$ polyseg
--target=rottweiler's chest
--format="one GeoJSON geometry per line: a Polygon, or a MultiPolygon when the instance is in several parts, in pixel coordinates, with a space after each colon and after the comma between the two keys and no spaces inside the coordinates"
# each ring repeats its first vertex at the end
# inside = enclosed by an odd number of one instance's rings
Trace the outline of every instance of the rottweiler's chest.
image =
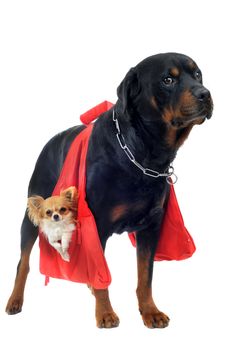
{"type": "Polygon", "coordinates": [[[147,179],[139,173],[138,176],[130,176],[126,173],[120,172],[115,167],[113,172],[109,166],[106,171],[105,166],[98,167],[92,172],[93,176],[87,176],[87,200],[96,220],[98,228],[101,232],[121,233],[125,231],[133,231],[148,225],[151,220],[156,216],[161,215],[166,189],[166,181],[155,179],[147,179]]]}
{"type": "Polygon", "coordinates": [[[108,197],[107,201],[103,201],[100,207],[105,208],[104,213],[100,214],[96,213],[98,222],[100,223],[101,227],[106,227],[108,232],[115,233],[121,233],[125,231],[131,232],[142,229],[150,224],[154,220],[159,219],[162,214],[165,198],[165,187],[154,188],[139,186],[133,186],[132,184],[128,184],[124,190],[120,190],[108,191],[107,196],[108,197]]]}
{"type": "Polygon", "coordinates": [[[144,208],[140,209],[135,205],[132,204],[127,206],[127,205],[122,208],[121,206],[117,206],[112,209],[110,216],[110,220],[112,224],[112,230],[110,231],[117,233],[121,233],[125,231],[129,232],[141,230],[144,228],[148,227],[150,223],[154,220],[158,220],[161,216],[163,212],[162,208],[158,206],[144,208]]]}

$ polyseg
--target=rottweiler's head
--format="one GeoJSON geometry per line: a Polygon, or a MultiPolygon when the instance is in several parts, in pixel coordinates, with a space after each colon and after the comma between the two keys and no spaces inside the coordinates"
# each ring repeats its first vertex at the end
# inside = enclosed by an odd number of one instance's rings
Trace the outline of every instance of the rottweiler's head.
{"type": "Polygon", "coordinates": [[[119,100],[118,101],[123,112],[130,118],[135,114],[141,117],[145,123],[150,123],[156,120],[166,123],[169,127],[176,129],[184,128],[192,124],[200,124],[211,117],[213,108],[212,98],[209,91],[203,86],[202,75],[201,71],[195,62],[190,58],[182,54],[174,53],[165,53],[152,56],[144,60],[129,71],[117,90],[119,100]]]}

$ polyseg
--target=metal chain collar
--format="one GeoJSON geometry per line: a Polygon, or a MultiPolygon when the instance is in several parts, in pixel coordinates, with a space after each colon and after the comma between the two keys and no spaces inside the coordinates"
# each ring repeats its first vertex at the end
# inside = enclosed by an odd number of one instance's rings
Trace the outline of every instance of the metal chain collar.
{"type": "Polygon", "coordinates": [[[118,142],[120,146],[124,151],[127,156],[133,164],[139,168],[143,173],[144,174],[148,176],[155,177],[153,178],[165,177],[168,184],[171,185],[176,183],[178,179],[179,178],[175,175],[173,166],[171,164],[168,168],[167,171],[163,173],[158,173],[160,172],[147,168],[145,168],[138,162],[137,161],[132,153],[126,143],[123,135],[121,132],[118,120],[115,114],[115,110],[113,108],[113,120],[115,124],[117,131],[116,135],[118,142]]]}

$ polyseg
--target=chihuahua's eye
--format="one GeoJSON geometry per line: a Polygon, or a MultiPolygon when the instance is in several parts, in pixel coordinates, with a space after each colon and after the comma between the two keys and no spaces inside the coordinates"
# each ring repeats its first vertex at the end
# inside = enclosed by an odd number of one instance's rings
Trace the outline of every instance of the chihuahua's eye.
{"type": "Polygon", "coordinates": [[[63,207],[61,207],[59,211],[61,214],[66,212],[67,210],[67,208],[63,207]]]}
{"type": "Polygon", "coordinates": [[[52,215],[52,211],[51,210],[47,210],[46,213],[46,215],[51,216],[52,215]]]}
{"type": "Polygon", "coordinates": [[[164,84],[170,86],[168,85],[172,85],[173,84],[175,80],[171,77],[167,76],[169,77],[165,77],[163,80],[164,84]]]}

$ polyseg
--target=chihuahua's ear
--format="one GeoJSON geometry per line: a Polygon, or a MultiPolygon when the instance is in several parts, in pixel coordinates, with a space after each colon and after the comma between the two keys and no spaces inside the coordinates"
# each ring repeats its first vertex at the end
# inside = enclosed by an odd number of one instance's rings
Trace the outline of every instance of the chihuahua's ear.
{"type": "Polygon", "coordinates": [[[27,207],[29,219],[32,221],[35,226],[38,226],[41,218],[40,213],[40,211],[44,198],[40,196],[33,196],[28,198],[27,207]]]}
{"type": "Polygon", "coordinates": [[[78,197],[78,192],[76,187],[74,186],[72,186],[68,188],[67,189],[60,192],[60,196],[61,196],[68,200],[72,202],[75,201],[77,201],[78,197]]]}

